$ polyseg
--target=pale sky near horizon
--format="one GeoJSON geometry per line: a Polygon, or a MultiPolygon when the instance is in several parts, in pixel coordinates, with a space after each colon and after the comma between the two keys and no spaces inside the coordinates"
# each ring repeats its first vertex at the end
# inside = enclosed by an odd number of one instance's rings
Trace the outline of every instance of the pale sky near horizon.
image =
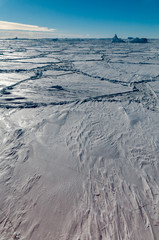
{"type": "Polygon", "coordinates": [[[56,1],[50,0],[0,0],[0,38],[11,37],[67,37],[112,37],[116,32],[121,37],[127,38],[128,36],[137,37],[159,38],[159,0],[137,0],[129,1],[125,0],[121,1],[117,0],[112,1],[102,0],[95,1],[93,0],[82,0],[78,1],[68,0],[67,1],[61,0],[56,1]]]}

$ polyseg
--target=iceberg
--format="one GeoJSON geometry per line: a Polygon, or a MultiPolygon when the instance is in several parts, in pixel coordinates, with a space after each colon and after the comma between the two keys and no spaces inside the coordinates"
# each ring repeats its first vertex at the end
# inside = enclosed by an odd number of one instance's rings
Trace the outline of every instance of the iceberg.
{"type": "Polygon", "coordinates": [[[115,42],[120,43],[124,43],[125,41],[120,38],[118,38],[116,34],[115,35],[112,40],[112,43],[117,43],[115,42]]]}
{"type": "Polygon", "coordinates": [[[139,38],[137,37],[133,39],[129,42],[134,43],[147,43],[148,42],[147,38],[139,38]]]}

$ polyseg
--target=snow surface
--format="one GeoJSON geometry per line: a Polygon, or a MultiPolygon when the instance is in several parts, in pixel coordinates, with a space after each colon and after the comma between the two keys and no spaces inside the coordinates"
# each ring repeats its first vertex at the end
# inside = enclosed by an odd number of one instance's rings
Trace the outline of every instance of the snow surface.
{"type": "Polygon", "coordinates": [[[24,240],[139,240],[157,240],[159,235],[159,108],[159,40],[154,40],[144,45],[124,43],[112,44],[110,40],[18,40],[0,40],[0,202],[0,240],[7,240],[17,239],[24,240]]]}

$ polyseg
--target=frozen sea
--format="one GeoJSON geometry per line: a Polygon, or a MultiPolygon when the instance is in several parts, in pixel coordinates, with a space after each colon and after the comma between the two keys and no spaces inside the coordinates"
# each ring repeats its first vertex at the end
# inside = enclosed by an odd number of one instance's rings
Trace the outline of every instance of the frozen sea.
{"type": "Polygon", "coordinates": [[[17,40],[0,40],[0,240],[7,240],[148,240],[159,240],[159,40],[149,40],[148,44],[113,43],[108,39],[59,39],[17,40]]]}

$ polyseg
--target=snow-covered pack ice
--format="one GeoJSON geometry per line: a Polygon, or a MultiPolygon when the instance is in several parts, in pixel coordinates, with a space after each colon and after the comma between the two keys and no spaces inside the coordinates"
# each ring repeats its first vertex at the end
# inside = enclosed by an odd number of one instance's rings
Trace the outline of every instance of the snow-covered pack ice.
{"type": "Polygon", "coordinates": [[[152,40],[145,44],[117,43],[112,45],[111,40],[83,39],[62,39],[54,41],[49,39],[37,40],[15,40],[0,40],[0,202],[0,239],[7,240],[17,239],[24,240],[136,240],[157,240],[159,235],[159,93],[159,40],[152,40]]]}

